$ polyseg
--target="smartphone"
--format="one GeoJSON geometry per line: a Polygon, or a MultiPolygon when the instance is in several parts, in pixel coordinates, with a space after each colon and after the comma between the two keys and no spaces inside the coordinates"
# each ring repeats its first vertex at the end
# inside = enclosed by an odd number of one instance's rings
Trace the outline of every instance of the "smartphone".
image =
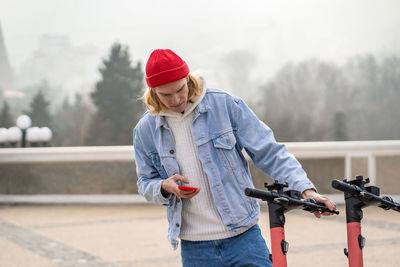
{"type": "Polygon", "coordinates": [[[198,188],[186,186],[182,186],[178,185],[178,188],[181,190],[190,191],[194,191],[198,189],[198,188]]]}

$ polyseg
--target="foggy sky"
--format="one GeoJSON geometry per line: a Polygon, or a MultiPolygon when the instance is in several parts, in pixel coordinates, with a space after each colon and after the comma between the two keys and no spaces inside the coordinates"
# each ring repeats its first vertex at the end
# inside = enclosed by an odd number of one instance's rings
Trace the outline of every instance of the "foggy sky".
{"type": "Polygon", "coordinates": [[[129,45],[133,59],[145,62],[151,51],[156,48],[172,48],[187,60],[192,70],[198,70],[206,74],[211,74],[211,82],[218,83],[215,75],[221,66],[221,56],[232,51],[251,51],[257,57],[256,64],[258,78],[265,79],[270,76],[287,61],[298,61],[313,58],[332,61],[340,63],[349,57],[360,54],[373,53],[400,52],[400,0],[335,0],[298,0],[268,1],[250,0],[246,1],[226,0],[213,1],[155,0],[138,1],[126,0],[0,0],[0,21],[2,28],[10,62],[14,70],[18,70],[23,63],[37,47],[40,35],[49,34],[68,36],[73,45],[88,45],[97,47],[107,53],[112,43],[116,41],[129,45]]]}

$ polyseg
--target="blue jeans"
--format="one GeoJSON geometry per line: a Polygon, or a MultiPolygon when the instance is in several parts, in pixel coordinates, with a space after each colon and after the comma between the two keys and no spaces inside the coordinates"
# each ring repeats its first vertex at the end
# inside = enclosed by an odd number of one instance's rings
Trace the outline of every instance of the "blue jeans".
{"type": "Polygon", "coordinates": [[[205,241],[191,241],[181,240],[181,254],[183,267],[218,267],[225,266],[229,267],[234,266],[255,266],[272,267],[272,264],[269,258],[269,251],[263,238],[260,229],[258,225],[255,225],[242,234],[229,238],[217,240],[205,241]]]}

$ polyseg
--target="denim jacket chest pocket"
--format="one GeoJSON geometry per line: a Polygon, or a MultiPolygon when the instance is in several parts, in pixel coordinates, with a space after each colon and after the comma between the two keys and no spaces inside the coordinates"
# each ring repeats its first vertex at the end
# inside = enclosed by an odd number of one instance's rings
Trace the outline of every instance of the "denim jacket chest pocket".
{"type": "Polygon", "coordinates": [[[176,174],[180,174],[180,169],[175,157],[176,156],[165,155],[161,155],[160,160],[161,158],[161,165],[162,167],[165,171],[167,175],[167,178],[172,176],[176,174]]]}
{"type": "Polygon", "coordinates": [[[212,141],[217,154],[220,159],[223,166],[227,168],[229,168],[233,170],[239,168],[241,165],[241,161],[240,157],[236,148],[236,139],[234,133],[233,135],[233,131],[229,131],[214,138],[212,141]]]}
{"type": "Polygon", "coordinates": [[[154,167],[157,171],[162,179],[167,179],[168,177],[168,175],[162,165],[161,162],[159,154],[157,152],[153,152],[149,154],[150,157],[154,167]]]}
{"type": "Polygon", "coordinates": [[[161,155],[161,156],[156,152],[154,152],[150,154],[150,156],[154,167],[155,167],[159,174],[162,179],[166,179],[174,175],[174,174],[178,174],[180,173],[179,166],[175,158],[175,157],[168,155],[161,155]]]}

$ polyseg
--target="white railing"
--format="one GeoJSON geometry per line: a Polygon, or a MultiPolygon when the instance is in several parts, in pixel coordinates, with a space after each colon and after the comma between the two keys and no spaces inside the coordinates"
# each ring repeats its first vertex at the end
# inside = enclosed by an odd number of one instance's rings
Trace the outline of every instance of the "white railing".
{"type": "MultiPolygon", "coordinates": [[[[287,148],[294,156],[300,160],[305,159],[335,159],[339,158],[344,160],[344,172],[346,178],[351,178],[352,163],[352,159],[363,158],[367,159],[368,169],[368,176],[371,180],[371,184],[375,184],[376,180],[376,157],[383,156],[400,156],[400,140],[393,141],[362,141],[340,142],[308,142],[286,143],[287,148]]],[[[53,147],[31,148],[0,148],[0,165],[10,163],[27,163],[36,162],[40,163],[53,162],[115,162],[134,162],[134,151],[132,146],[100,146],[96,147],[53,147]]],[[[91,204],[96,203],[100,204],[107,203],[147,203],[142,197],[134,194],[126,195],[34,195],[0,195],[0,203],[25,203],[44,204],[65,203],[69,204],[78,203],[91,204]]],[[[333,200],[338,204],[343,204],[343,194],[328,195],[333,200]]],[[[392,196],[396,202],[400,202],[400,195],[392,196]]]]}
{"type": "MultiPolygon", "coordinates": [[[[400,155],[400,140],[393,140],[391,141],[357,141],[335,142],[307,142],[285,143],[288,149],[296,158],[301,159],[342,158],[345,160],[345,177],[351,177],[351,162],[353,158],[366,158],[368,161],[368,176],[371,180],[371,184],[375,184],[376,172],[376,156],[393,156],[400,155]]],[[[134,161],[134,151],[132,146],[104,146],[90,147],[86,147],[53,147],[31,148],[6,148],[0,149],[0,163],[43,162],[66,162],[89,161],[134,161]]]]}

